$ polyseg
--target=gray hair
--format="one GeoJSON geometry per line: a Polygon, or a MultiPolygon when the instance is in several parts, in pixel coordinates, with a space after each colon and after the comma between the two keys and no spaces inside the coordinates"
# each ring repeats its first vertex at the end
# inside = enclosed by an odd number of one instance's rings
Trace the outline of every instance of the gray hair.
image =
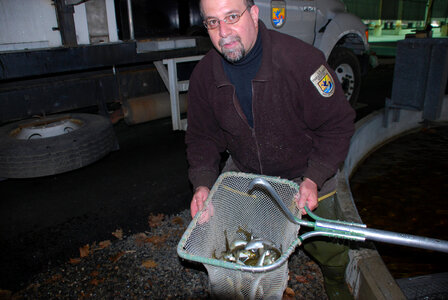
{"type": "MultiPolygon", "coordinates": [[[[251,8],[254,4],[255,6],[254,0],[244,0],[244,1],[246,5],[249,9],[248,9],[250,12],[250,6],[251,8]]],[[[200,1],[200,13],[202,18],[204,18],[204,13],[202,7],[202,1],[200,1]]]]}

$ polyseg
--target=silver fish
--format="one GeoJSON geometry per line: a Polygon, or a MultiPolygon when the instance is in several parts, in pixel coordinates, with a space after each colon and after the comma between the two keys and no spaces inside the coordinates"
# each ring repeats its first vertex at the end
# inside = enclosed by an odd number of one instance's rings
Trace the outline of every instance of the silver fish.
{"type": "Polygon", "coordinates": [[[247,243],[247,241],[241,240],[234,240],[230,245],[230,251],[233,252],[236,250],[244,249],[247,243]]]}
{"type": "Polygon", "coordinates": [[[221,257],[216,257],[214,250],[212,254],[212,258],[249,266],[265,266],[274,263],[281,255],[281,249],[276,248],[274,243],[268,240],[256,237],[240,227],[238,227],[237,233],[242,233],[246,239],[235,239],[229,244],[226,230],[224,230],[225,244],[225,251],[221,251],[221,257]]]}
{"type": "Polygon", "coordinates": [[[264,264],[265,259],[269,252],[269,250],[263,250],[261,255],[260,255],[258,260],[257,262],[257,266],[263,266],[264,264]]]}
{"type": "Polygon", "coordinates": [[[275,248],[275,245],[271,242],[267,240],[259,238],[254,238],[256,239],[252,239],[250,242],[249,241],[245,247],[245,250],[267,249],[275,248]]]}

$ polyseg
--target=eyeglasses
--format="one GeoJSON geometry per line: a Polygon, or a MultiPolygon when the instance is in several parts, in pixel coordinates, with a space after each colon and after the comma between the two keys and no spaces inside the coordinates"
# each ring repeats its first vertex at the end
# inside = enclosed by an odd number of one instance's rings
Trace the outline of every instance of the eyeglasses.
{"type": "Polygon", "coordinates": [[[216,18],[211,17],[203,21],[204,26],[208,29],[211,30],[217,28],[220,24],[221,21],[223,21],[227,24],[234,24],[238,22],[243,14],[249,9],[249,5],[241,14],[235,13],[230,14],[226,16],[223,20],[216,18]]]}

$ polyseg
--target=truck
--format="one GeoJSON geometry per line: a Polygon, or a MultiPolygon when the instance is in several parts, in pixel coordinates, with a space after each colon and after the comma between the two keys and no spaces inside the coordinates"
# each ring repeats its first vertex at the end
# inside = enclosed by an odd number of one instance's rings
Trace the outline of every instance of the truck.
{"type": "MultiPolygon", "coordinates": [[[[173,118],[173,129],[186,129],[185,110],[189,76],[195,64],[212,46],[202,22],[198,0],[170,0],[159,2],[139,0],[2,0],[0,12],[0,178],[23,178],[53,175],[86,166],[118,148],[112,124],[123,118],[129,125],[169,116],[173,118]]],[[[368,69],[369,51],[367,29],[360,18],[348,13],[343,2],[339,0],[254,0],[260,10],[259,18],[270,28],[299,38],[321,50],[341,83],[348,101],[355,107],[358,99],[362,75],[368,69]]]]}

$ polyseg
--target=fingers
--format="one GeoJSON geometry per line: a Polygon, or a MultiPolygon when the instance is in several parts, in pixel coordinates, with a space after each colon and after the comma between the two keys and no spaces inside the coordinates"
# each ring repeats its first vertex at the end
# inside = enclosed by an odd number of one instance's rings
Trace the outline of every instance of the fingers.
{"type": "Polygon", "coordinates": [[[308,194],[302,194],[298,202],[298,208],[301,209],[302,216],[307,214],[305,209],[304,209],[306,205],[311,211],[312,211],[318,207],[318,205],[317,196],[316,196],[312,193],[308,194]]]}
{"type": "Polygon", "coordinates": [[[197,197],[193,197],[193,199],[190,205],[192,219],[199,211],[201,211],[203,208],[205,200],[202,199],[197,197]]]}
{"type": "Polygon", "coordinates": [[[296,195],[296,196],[300,198],[296,201],[298,207],[303,215],[307,214],[304,208],[305,204],[310,210],[312,210],[316,209],[318,205],[317,190],[317,185],[311,180],[307,178],[301,183],[299,190],[300,190],[300,196],[296,195]]]}
{"type": "Polygon", "coordinates": [[[310,196],[303,193],[301,193],[301,195],[297,203],[297,205],[300,210],[302,215],[306,215],[307,214],[305,209],[305,206],[308,206],[308,208],[312,210],[314,208],[311,207],[309,200],[308,202],[309,197],[310,196]]]}
{"type": "Polygon", "coordinates": [[[204,203],[207,199],[209,193],[209,189],[206,187],[201,186],[197,188],[190,204],[191,215],[192,219],[197,213],[198,212],[203,209],[204,205],[204,203]]]}
{"type": "Polygon", "coordinates": [[[198,222],[200,224],[204,223],[209,221],[210,219],[214,214],[214,208],[211,202],[210,202],[208,206],[205,211],[201,214],[201,216],[198,222]]]}
{"type": "Polygon", "coordinates": [[[301,197],[301,193],[299,192],[294,196],[294,200],[298,209],[303,213],[303,208],[304,208],[306,203],[306,199],[305,197],[301,197]]]}
{"type": "Polygon", "coordinates": [[[196,200],[193,198],[190,204],[190,210],[192,219],[196,214],[198,211],[198,209],[197,200],[196,200]]]}

